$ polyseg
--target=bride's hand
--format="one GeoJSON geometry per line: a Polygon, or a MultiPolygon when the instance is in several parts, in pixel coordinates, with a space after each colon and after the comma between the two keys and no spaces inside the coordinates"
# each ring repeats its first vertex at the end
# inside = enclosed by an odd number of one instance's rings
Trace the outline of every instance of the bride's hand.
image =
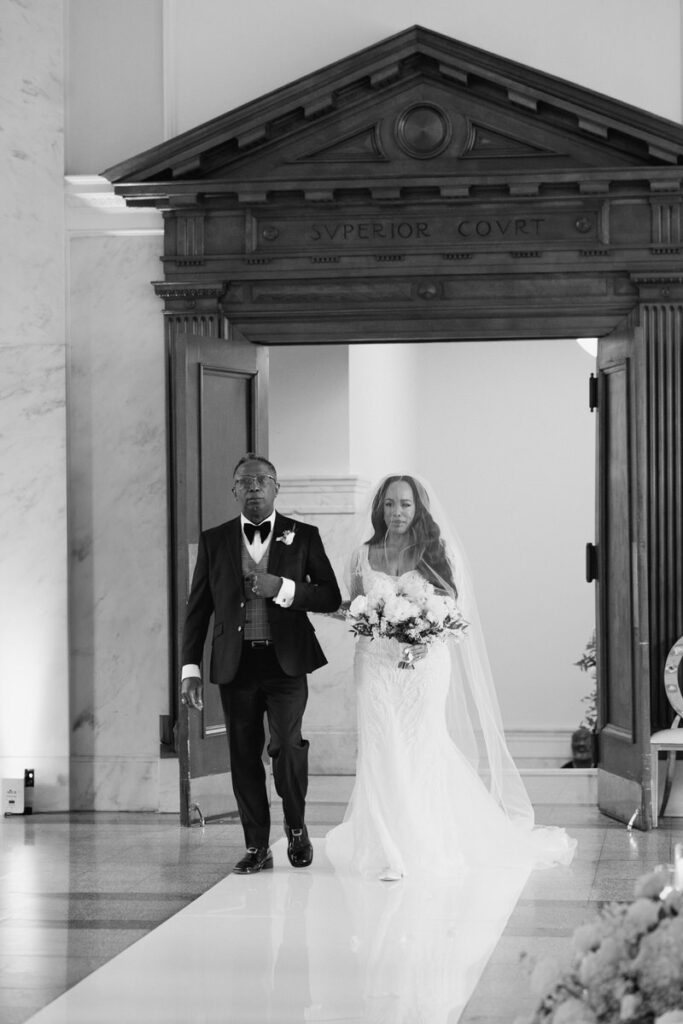
{"type": "Polygon", "coordinates": [[[419,661],[426,657],[428,649],[427,644],[410,644],[404,648],[402,655],[405,660],[411,662],[419,661]]]}

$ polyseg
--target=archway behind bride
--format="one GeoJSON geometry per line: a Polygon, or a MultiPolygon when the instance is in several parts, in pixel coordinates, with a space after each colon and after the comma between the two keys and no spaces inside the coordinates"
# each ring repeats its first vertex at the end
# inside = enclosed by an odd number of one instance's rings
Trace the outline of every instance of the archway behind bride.
{"type": "MultiPolygon", "coordinates": [[[[369,484],[387,472],[416,472],[431,481],[456,525],[470,562],[504,723],[513,755],[520,768],[556,769],[569,759],[571,734],[583,717],[590,681],[576,666],[594,626],[594,591],[584,580],[584,543],[593,539],[595,451],[594,422],[587,404],[587,381],[594,363],[573,339],[536,341],[285,347],[270,350],[270,444],[284,483],[281,500],[319,525],[340,570],[348,547],[344,527],[369,484]]],[[[331,663],[314,677],[307,719],[314,775],[350,775],[355,761],[355,707],[351,690],[352,640],[340,624],[319,622],[331,663]]]]}

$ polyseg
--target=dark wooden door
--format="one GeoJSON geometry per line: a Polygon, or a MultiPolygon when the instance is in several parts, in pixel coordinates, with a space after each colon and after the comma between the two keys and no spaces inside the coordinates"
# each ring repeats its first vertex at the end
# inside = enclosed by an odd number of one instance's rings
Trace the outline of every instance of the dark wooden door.
{"type": "Polygon", "coordinates": [[[642,489],[639,484],[638,463],[642,458],[643,426],[637,365],[641,340],[635,318],[629,318],[617,330],[599,340],[597,366],[597,574],[596,601],[598,649],[599,724],[598,806],[603,813],[640,828],[649,828],[649,770],[650,692],[648,652],[648,608],[645,527],[642,489]]]}
{"type": "Polygon", "coordinates": [[[181,642],[185,610],[201,531],[232,518],[238,511],[231,493],[232,469],[241,455],[249,450],[267,454],[267,349],[253,345],[233,330],[227,340],[179,333],[173,340],[171,351],[172,404],[172,453],[173,574],[174,662],[176,735],[180,770],[180,820],[186,825],[199,816],[206,818],[227,813],[235,808],[229,776],[229,757],[225,726],[217,688],[208,682],[209,640],[205,647],[202,671],[204,682],[204,711],[190,711],[179,703],[181,642]]]}

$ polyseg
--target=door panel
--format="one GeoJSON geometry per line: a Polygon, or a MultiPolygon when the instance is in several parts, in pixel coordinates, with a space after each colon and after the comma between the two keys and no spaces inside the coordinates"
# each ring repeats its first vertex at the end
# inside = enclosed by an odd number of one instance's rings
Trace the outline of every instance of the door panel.
{"type": "Polygon", "coordinates": [[[643,526],[639,490],[636,486],[640,434],[635,369],[636,326],[630,321],[598,342],[597,512],[598,566],[596,591],[598,634],[599,736],[598,803],[603,812],[622,821],[647,828],[647,803],[649,796],[649,686],[647,670],[641,652],[646,639],[640,625],[648,622],[641,603],[647,596],[639,584],[644,568],[639,552],[643,526]]]}
{"type": "Polygon", "coordinates": [[[245,451],[254,450],[266,454],[267,434],[266,402],[267,378],[267,350],[251,344],[234,331],[227,340],[179,333],[173,341],[171,356],[173,457],[173,548],[174,552],[173,595],[175,654],[175,709],[181,785],[181,821],[188,825],[197,812],[205,818],[232,812],[235,808],[228,772],[229,758],[223,715],[217,688],[208,682],[212,622],[208,629],[203,661],[204,708],[201,713],[184,708],[178,701],[181,671],[180,656],[184,616],[200,532],[233,517],[238,511],[230,490],[233,466],[245,451]]]}
{"type": "Polygon", "coordinates": [[[631,646],[632,599],[631,572],[631,515],[629,489],[629,460],[630,438],[628,415],[629,361],[624,358],[613,364],[603,364],[601,405],[605,407],[601,424],[608,449],[608,465],[601,490],[606,529],[603,543],[605,550],[605,599],[610,608],[610,617],[603,632],[606,664],[617,667],[619,672],[607,672],[605,698],[606,728],[620,732],[629,743],[633,737],[633,695],[634,667],[631,646]]]}

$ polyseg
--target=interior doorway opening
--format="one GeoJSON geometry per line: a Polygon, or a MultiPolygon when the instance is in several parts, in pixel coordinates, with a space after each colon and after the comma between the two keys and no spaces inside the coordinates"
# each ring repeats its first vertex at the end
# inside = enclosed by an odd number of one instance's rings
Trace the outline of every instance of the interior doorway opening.
{"type": "Polygon", "coordinates": [[[571,338],[527,341],[453,342],[270,347],[269,451],[282,478],[321,477],[352,475],[370,483],[388,472],[416,472],[430,481],[453,520],[469,557],[505,726],[517,735],[530,732],[568,736],[580,723],[588,710],[582,699],[593,691],[593,680],[576,666],[595,627],[595,593],[585,580],[585,544],[595,539],[595,420],[588,407],[588,380],[596,361],[571,338]]]}

